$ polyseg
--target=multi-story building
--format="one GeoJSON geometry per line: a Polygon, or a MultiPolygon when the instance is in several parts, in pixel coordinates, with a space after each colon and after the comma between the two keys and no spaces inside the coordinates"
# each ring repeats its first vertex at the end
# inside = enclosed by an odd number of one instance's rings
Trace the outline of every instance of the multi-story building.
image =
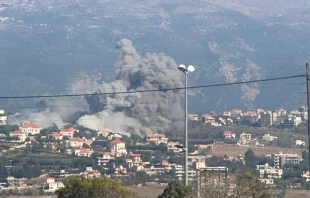
{"type": "Polygon", "coordinates": [[[92,167],[86,167],[85,171],[81,172],[80,175],[81,177],[86,178],[100,177],[101,175],[99,171],[97,170],[93,170],[92,167]]]}
{"type": "Polygon", "coordinates": [[[179,141],[173,142],[174,141],[170,141],[167,143],[167,147],[168,151],[176,153],[178,153],[182,152],[182,148],[183,146],[179,141]]]}
{"type": "Polygon", "coordinates": [[[239,140],[240,144],[245,144],[249,142],[250,140],[251,142],[251,134],[241,133],[240,136],[239,140]]]}
{"type": "Polygon", "coordinates": [[[223,133],[224,139],[235,139],[236,138],[236,134],[231,131],[226,131],[223,133]]]}
{"type": "Polygon", "coordinates": [[[258,173],[260,178],[282,178],[283,172],[284,171],[280,168],[270,167],[268,163],[267,163],[263,165],[258,165],[256,166],[256,170],[258,173]]]}
{"type": "Polygon", "coordinates": [[[284,164],[291,163],[298,164],[302,161],[302,157],[300,155],[296,154],[284,154],[281,152],[277,154],[273,154],[271,155],[274,162],[274,167],[277,168],[282,168],[284,164]]]}
{"type": "Polygon", "coordinates": [[[188,120],[193,121],[200,121],[200,118],[198,114],[188,114],[188,120]]]}
{"type": "Polygon", "coordinates": [[[47,179],[48,188],[49,189],[44,191],[50,192],[54,192],[60,188],[64,187],[64,186],[63,182],[56,182],[54,178],[50,177],[47,179]]]}
{"type": "Polygon", "coordinates": [[[167,144],[168,142],[168,138],[163,134],[150,134],[152,135],[147,135],[146,137],[146,141],[149,142],[153,142],[157,145],[159,145],[161,143],[167,144]]]}
{"type": "Polygon", "coordinates": [[[30,122],[24,122],[26,123],[22,123],[20,126],[20,130],[28,135],[29,134],[33,135],[40,134],[40,131],[43,129],[34,123],[30,122]]]}
{"type": "Polygon", "coordinates": [[[60,131],[60,135],[70,137],[68,138],[73,138],[75,132],[79,133],[77,132],[80,132],[76,129],[72,127],[68,128],[62,128],[60,131]]]}
{"type": "Polygon", "coordinates": [[[9,118],[5,115],[5,111],[0,109],[0,127],[2,125],[6,125],[7,123],[7,119],[9,118]]]}
{"type": "Polygon", "coordinates": [[[117,138],[117,139],[114,140],[110,142],[111,150],[112,153],[120,154],[122,155],[127,154],[127,153],[125,142],[124,142],[117,138]]]}
{"type": "Polygon", "coordinates": [[[19,130],[14,131],[9,133],[10,137],[17,137],[18,139],[18,141],[23,142],[25,141],[27,136],[26,133],[19,130]]]}
{"type": "Polygon", "coordinates": [[[262,112],[258,115],[260,115],[260,120],[259,118],[260,126],[263,127],[268,127],[273,125],[272,118],[272,113],[270,112],[262,112]]]}

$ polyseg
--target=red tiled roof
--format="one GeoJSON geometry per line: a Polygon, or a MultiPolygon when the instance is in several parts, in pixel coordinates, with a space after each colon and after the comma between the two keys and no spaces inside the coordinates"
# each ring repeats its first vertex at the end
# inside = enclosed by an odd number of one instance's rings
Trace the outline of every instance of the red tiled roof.
{"type": "Polygon", "coordinates": [[[68,128],[65,128],[61,129],[61,132],[73,132],[78,131],[74,128],[72,127],[68,128]]]}
{"type": "Polygon", "coordinates": [[[56,132],[53,132],[47,136],[57,137],[61,136],[60,133],[56,132]]]}
{"type": "Polygon", "coordinates": [[[123,143],[122,141],[117,138],[117,139],[114,140],[110,142],[110,144],[114,144],[123,143]]]}
{"type": "Polygon", "coordinates": [[[200,115],[203,117],[212,117],[210,114],[207,113],[205,114],[200,115]]]}
{"type": "Polygon", "coordinates": [[[82,139],[78,137],[74,138],[70,141],[79,142],[83,142],[83,139],[82,139]]]}
{"type": "Polygon", "coordinates": [[[254,112],[252,111],[248,111],[243,114],[249,116],[254,114],[254,112]]]}
{"type": "Polygon", "coordinates": [[[24,125],[22,128],[41,128],[39,126],[31,122],[29,123],[24,125]]]}
{"type": "Polygon", "coordinates": [[[224,135],[230,135],[235,134],[231,131],[226,131],[225,130],[224,135]]]}
{"type": "Polygon", "coordinates": [[[152,135],[147,135],[147,138],[154,138],[159,137],[163,138],[167,137],[163,134],[150,134],[152,135]]]}
{"type": "Polygon", "coordinates": [[[21,135],[25,134],[25,133],[19,130],[14,130],[16,131],[10,132],[10,135],[21,135]]]}

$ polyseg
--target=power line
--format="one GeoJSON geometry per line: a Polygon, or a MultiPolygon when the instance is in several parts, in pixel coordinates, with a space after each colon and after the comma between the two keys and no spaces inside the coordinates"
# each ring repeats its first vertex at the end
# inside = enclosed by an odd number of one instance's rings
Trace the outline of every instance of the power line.
{"type": "MultiPolygon", "coordinates": [[[[155,89],[146,90],[130,91],[114,92],[98,93],[86,94],[88,93],[80,94],[73,94],[53,95],[43,95],[23,96],[4,96],[0,97],[0,99],[16,99],[37,98],[48,98],[69,97],[75,97],[86,96],[107,95],[127,94],[138,93],[159,92],[171,91],[176,90],[182,90],[186,88],[184,87],[178,87],[180,88],[175,88],[155,89]]],[[[263,79],[258,80],[244,81],[235,82],[227,83],[213,84],[209,85],[191,86],[187,87],[187,89],[209,88],[212,87],[228,86],[232,85],[247,84],[260,82],[264,82],[282,80],[296,78],[305,77],[305,74],[299,74],[301,75],[296,75],[280,77],[263,79]]]]}

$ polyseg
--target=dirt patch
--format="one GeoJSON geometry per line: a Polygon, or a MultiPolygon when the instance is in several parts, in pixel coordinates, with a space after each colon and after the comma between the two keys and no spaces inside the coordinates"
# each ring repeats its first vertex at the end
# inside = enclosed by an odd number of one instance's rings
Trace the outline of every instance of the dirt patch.
{"type": "Polygon", "coordinates": [[[144,186],[139,186],[131,187],[132,190],[136,193],[138,198],[155,198],[162,193],[167,184],[152,183],[148,183],[144,186]]]}

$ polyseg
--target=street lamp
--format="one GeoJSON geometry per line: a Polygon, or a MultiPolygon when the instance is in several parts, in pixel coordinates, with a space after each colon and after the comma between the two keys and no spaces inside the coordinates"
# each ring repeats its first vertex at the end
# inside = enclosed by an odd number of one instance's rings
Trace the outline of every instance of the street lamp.
{"type": "Polygon", "coordinates": [[[188,97],[187,88],[187,75],[189,72],[193,72],[195,70],[194,66],[190,65],[186,68],[186,66],[182,64],[178,66],[179,67],[177,68],[185,74],[185,126],[184,143],[184,148],[183,148],[185,152],[184,167],[184,184],[185,186],[188,185],[188,126],[187,109],[187,95],[188,97]]]}

